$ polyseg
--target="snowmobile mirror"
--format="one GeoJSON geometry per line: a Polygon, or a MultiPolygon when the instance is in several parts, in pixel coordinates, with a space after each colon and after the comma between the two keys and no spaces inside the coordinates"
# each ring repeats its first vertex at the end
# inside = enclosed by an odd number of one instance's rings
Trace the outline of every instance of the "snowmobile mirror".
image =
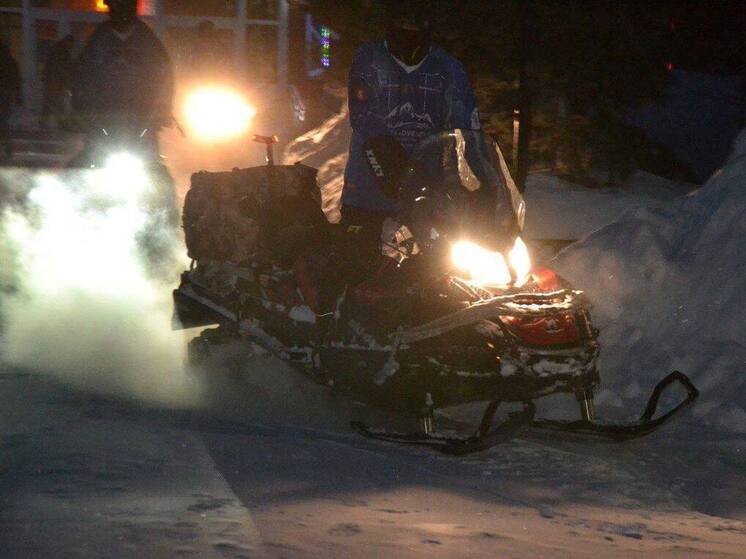
{"type": "Polygon", "coordinates": [[[400,181],[407,169],[408,155],[406,151],[396,139],[390,136],[378,136],[367,139],[363,145],[363,155],[378,185],[386,197],[394,199],[398,198],[399,185],[400,181]]]}

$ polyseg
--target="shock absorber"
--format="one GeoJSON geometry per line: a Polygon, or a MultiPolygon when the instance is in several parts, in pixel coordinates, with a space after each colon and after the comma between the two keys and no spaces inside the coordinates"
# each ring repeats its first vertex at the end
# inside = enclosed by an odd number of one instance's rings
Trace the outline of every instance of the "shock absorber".
{"type": "Polygon", "coordinates": [[[587,422],[591,422],[595,419],[595,414],[593,398],[593,390],[589,387],[576,391],[576,398],[579,404],[582,419],[587,422]]]}
{"type": "Polygon", "coordinates": [[[431,393],[427,392],[425,399],[425,404],[420,412],[420,423],[423,434],[430,435],[433,431],[434,403],[431,393]]]}

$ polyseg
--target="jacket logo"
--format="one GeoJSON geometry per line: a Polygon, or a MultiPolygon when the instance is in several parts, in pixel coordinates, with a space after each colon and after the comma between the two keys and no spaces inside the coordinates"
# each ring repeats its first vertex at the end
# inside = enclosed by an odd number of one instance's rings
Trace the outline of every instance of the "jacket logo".
{"type": "Polygon", "coordinates": [[[419,113],[416,112],[411,102],[407,102],[396,107],[388,114],[384,117],[384,121],[389,129],[398,129],[404,127],[414,128],[420,130],[434,130],[435,127],[432,116],[427,112],[419,113]]]}
{"type": "Polygon", "coordinates": [[[383,167],[378,163],[377,159],[373,150],[370,149],[365,152],[368,159],[370,165],[375,175],[379,177],[384,177],[383,167]]]}
{"type": "Polygon", "coordinates": [[[562,328],[557,320],[552,318],[550,318],[545,320],[545,331],[550,334],[562,332],[562,328]]]}

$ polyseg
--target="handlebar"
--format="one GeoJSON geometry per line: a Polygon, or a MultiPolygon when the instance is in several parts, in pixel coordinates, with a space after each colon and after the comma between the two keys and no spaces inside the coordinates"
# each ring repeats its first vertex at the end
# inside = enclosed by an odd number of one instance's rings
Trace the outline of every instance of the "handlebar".
{"type": "Polygon", "coordinates": [[[263,136],[254,134],[256,135],[252,135],[252,141],[266,145],[266,155],[265,159],[268,166],[274,166],[273,146],[279,142],[279,137],[275,135],[271,136],[263,136]]]}

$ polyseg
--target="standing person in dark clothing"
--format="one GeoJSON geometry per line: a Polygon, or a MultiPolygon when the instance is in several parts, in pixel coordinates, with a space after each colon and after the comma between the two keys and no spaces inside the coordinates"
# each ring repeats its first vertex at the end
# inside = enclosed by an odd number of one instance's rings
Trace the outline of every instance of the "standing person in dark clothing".
{"type": "Polygon", "coordinates": [[[156,132],[172,123],[173,79],[170,60],[163,44],[137,14],[137,0],[105,0],[109,8],[109,20],[97,26],[75,64],[72,87],[73,122],[89,134],[84,148],[67,166],[72,167],[88,167],[101,164],[101,146],[114,141],[117,147],[136,152],[137,158],[147,165],[151,186],[148,203],[152,217],[143,232],[143,242],[149,263],[159,267],[157,261],[165,254],[159,234],[159,228],[169,227],[175,229],[178,222],[174,181],[160,159],[156,132]]]}
{"type": "Polygon", "coordinates": [[[164,46],[156,36],[137,15],[137,0],[105,0],[110,9],[109,20],[99,25],[85,46],[78,60],[74,71],[72,89],[73,97],[72,102],[75,115],[86,124],[95,128],[115,127],[124,125],[132,128],[145,127],[155,130],[172,122],[173,79],[170,61],[164,46]]]}
{"type": "Polygon", "coordinates": [[[21,81],[18,66],[10,51],[6,45],[0,41],[0,158],[10,158],[12,154],[9,138],[9,122],[14,104],[21,104],[21,81]]]}
{"type": "Polygon", "coordinates": [[[54,125],[59,125],[59,121],[66,116],[67,108],[67,98],[69,94],[70,82],[72,76],[73,62],[72,51],[75,45],[75,40],[72,35],[68,35],[56,43],[55,43],[50,51],[45,64],[43,78],[44,98],[41,122],[42,126],[50,128],[54,125]]]}

